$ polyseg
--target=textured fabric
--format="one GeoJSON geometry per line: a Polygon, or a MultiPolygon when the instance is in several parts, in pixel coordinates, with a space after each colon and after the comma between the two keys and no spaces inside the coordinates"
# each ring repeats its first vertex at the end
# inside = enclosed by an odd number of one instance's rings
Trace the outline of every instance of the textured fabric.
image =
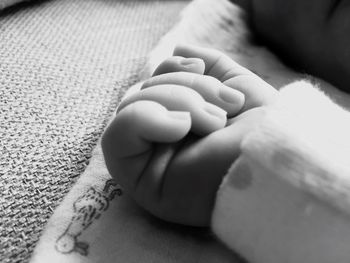
{"type": "MultiPolygon", "coordinates": [[[[88,262],[217,262],[245,262],[221,245],[209,234],[205,231],[201,231],[166,223],[156,219],[141,209],[125,194],[116,195],[110,194],[121,189],[117,182],[111,183],[111,178],[104,163],[100,145],[95,149],[90,165],[59,206],[49,221],[35,251],[32,263],[53,262],[65,262],[69,263],[88,262]]],[[[289,69],[280,63],[278,59],[265,48],[250,42],[249,32],[246,28],[240,10],[226,0],[195,0],[182,12],[182,18],[176,26],[165,36],[151,53],[145,72],[146,77],[160,61],[171,55],[174,46],[178,43],[185,43],[217,48],[223,51],[228,55],[254,71],[277,87],[283,86],[304,76],[289,69]]],[[[349,97],[329,86],[325,82],[319,85],[345,105],[349,105],[349,97]]],[[[138,84],[132,90],[137,91],[138,84]]],[[[223,227],[223,232],[227,229],[223,227]]]]}
{"type": "MultiPolygon", "coordinates": [[[[349,165],[350,147],[350,113],[333,102],[309,83],[300,81],[289,85],[280,90],[275,102],[265,108],[265,115],[258,126],[246,135],[241,145],[241,154],[226,176],[217,195],[212,223],[214,230],[218,237],[252,263],[306,262],[317,263],[350,262],[348,245],[350,241],[350,207],[349,202],[350,192],[349,165]]],[[[348,93],[343,95],[349,97],[348,93]]]]}
{"type": "Polygon", "coordinates": [[[110,176],[105,165],[101,148],[99,143],[94,150],[89,166],[60,204],[48,222],[31,259],[31,263],[83,263],[87,262],[126,263],[177,263],[181,262],[196,263],[242,263],[237,256],[218,241],[208,229],[182,226],[165,222],[152,216],[137,205],[110,176]]]}
{"type": "Polygon", "coordinates": [[[137,80],[138,72],[146,60],[147,53],[160,37],[174,22],[179,11],[186,2],[180,1],[138,1],[59,0],[44,2],[38,5],[0,15],[0,200],[0,262],[27,262],[43,227],[57,205],[89,163],[91,152],[125,89],[137,80]]]}

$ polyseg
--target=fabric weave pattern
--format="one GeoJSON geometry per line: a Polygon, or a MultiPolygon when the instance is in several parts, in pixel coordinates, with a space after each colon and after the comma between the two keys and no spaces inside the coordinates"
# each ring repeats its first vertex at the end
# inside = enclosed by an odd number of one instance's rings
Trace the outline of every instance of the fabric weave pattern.
{"type": "Polygon", "coordinates": [[[91,152],[122,95],[129,86],[138,80],[138,73],[146,61],[147,54],[160,38],[174,23],[180,10],[186,5],[185,1],[58,0],[44,2],[38,5],[0,15],[0,219],[0,262],[27,262],[45,224],[55,208],[88,164],[91,152]]]}

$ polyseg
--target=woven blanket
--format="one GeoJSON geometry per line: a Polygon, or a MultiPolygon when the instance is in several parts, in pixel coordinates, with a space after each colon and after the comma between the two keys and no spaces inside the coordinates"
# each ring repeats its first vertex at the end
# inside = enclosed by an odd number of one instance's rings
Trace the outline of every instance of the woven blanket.
{"type": "MultiPolygon", "coordinates": [[[[55,212],[49,222],[32,258],[32,263],[51,262],[199,262],[244,262],[238,256],[219,243],[208,230],[185,227],[170,224],[160,221],[143,211],[125,194],[118,183],[112,180],[105,166],[99,143],[94,152],[89,166],[55,212]]],[[[226,0],[217,0],[214,8],[210,0],[195,0],[183,12],[180,20],[176,26],[165,36],[151,53],[146,67],[143,72],[143,77],[148,77],[155,67],[165,58],[170,56],[174,47],[178,43],[186,43],[216,48],[228,54],[235,60],[254,71],[277,88],[306,76],[293,71],[284,65],[267,49],[252,42],[244,21],[244,15],[240,9],[226,0]],[[215,39],[210,33],[216,32],[215,39]]],[[[319,83],[320,87],[335,100],[340,104],[346,106],[350,105],[349,96],[345,96],[327,83],[308,76],[311,81],[319,83]]],[[[134,85],[129,92],[136,91],[140,85],[134,85]]]]}
{"type": "Polygon", "coordinates": [[[96,143],[125,90],[138,80],[138,72],[144,66],[148,53],[175,22],[179,12],[186,5],[184,1],[57,0],[55,1],[34,1],[14,7],[0,13],[0,186],[0,262],[28,262],[35,245],[48,219],[66,194],[87,166],[96,143]]]}

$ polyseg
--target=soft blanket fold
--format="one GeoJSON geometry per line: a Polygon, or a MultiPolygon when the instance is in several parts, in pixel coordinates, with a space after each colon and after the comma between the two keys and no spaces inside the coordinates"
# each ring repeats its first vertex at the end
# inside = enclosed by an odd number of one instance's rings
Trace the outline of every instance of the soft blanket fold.
{"type": "MultiPolygon", "coordinates": [[[[169,225],[156,220],[146,214],[124,195],[116,182],[111,181],[104,164],[100,146],[95,151],[89,167],[52,217],[38,246],[32,262],[87,262],[242,262],[233,252],[236,251],[252,263],[303,262],[314,263],[349,262],[346,246],[350,241],[347,192],[348,186],[346,179],[349,169],[346,160],[350,147],[346,139],[350,127],[344,125],[350,114],[327,98],[325,94],[306,82],[290,83],[305,77],[286,67],[264,47],[256,46],[249,42],[249,33],[244,24],[241,10],[226,0],[196,0],[191,3],[183,13],[181,20],[163,39],[150,55],[148,66],[143,73],[146,78],[159,62],[169,56],[177,43],[195,44],[220,49],[245,66],[253,70],[277,88],[283,87],[276,103],[267,109],[266,121],[255,130],[248,134],[242,145],[242,154],[227,174],[218,192],[212,219],[212,230],[232,251],[223,246],[208,233],[169,225]]],[[[314,83],[341,105],[350,108],[349,97],[324,82],[314,79],[314,83]]]]}

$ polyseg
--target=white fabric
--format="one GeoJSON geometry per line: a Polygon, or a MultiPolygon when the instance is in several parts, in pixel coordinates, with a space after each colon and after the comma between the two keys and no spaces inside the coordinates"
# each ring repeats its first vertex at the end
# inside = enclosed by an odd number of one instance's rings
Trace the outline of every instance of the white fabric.
{"type": "Polygon", "coordinates": [[[298,82],[281,89],[277,102],[266,109],[267,113],[260,126],[255,130],[248,134],[242,144],[242,156],[233,164],[218,193],[212,222],[214,231],[228,246],[237,251],[252,263],[304,262],[315,263],[350,262],[348,247],[350,243],[350,137],[350,113],[335,104],[316,88],[306,82],[298,82]]]}

